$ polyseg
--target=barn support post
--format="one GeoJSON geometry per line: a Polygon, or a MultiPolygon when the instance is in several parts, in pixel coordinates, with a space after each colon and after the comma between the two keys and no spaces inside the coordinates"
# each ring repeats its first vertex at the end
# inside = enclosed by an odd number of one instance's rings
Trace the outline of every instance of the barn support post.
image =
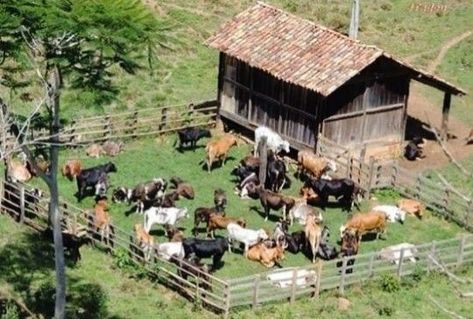
{"type": "Polygon", "coordinates": [[[400,254],[398,267],[397,270],[397,277],[400,278],[401,278],[402,274],[402,270],[404,257],[404,248],[401,248],[400,254]]]}
{"type": "Polygon", "coordinates": [[[223,78],[225,70],[225,63],[224,65],[225,58],[225,54],[222,52],[220,52],[219,57],[218,77],[217,98],[217,107],[216,118],[217,126],[221,119],[220,115],[221,101],[221,96],[223,89],[223,78]]]}
{"type": "Polygon", "coordinates": [[[24,223],[25,215],[25,190],[23,185],[21,185],[20,190],[20,212],[19,221],[20,223],[24,223]]]}
{"type": "Polygon", "coordinates": [[[260,161],[259,178],[260,183],[263,187],[264,188],[266,178],[267,164],[267,138],[263,137],[257,147],[259,154],[260,161]]]}
{"type": "Polygon", "coordinates": [[[295,300],[296,296],[297,280],[297,268],[293,270],[292,278],[291,295],[290,300],[290,304],[293,304],[295,300]]]}
{"type": "Polygon", "coordinates": [[[442,120],[441,137],[444,141],[448,140],[448,120],[451,103],[451,93],[445,92],[443,101],[442,116],[442,120]]]}
{"type": "Polygon", "coordinates": [[[463,262],[464,254],[465,242],[466,244],[466,238],[465,234],[462,234],[460,241],[458,257],[457,262],[457,267],[458,267],[462,266],[463,262]]]}

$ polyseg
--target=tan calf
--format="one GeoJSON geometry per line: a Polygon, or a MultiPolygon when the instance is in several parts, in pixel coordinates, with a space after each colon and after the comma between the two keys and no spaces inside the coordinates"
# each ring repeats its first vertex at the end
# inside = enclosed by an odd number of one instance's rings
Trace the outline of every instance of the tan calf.
{"type": "Polygon", "coordinates": [[[411,199],[400,199],[397,205],[400,209],[408,213],[408,214],[417,216],[418,218],[422,218],[425,210],[425,205],[421,203],[418,201],[411,199]]]}
{"type": "Polygon", "coordinates": [[[246,221],[242,218],[237,218],[225,217],[220,214],[214,213],[210,213],[209,216],[207,224],[207,236],[210,234],[211,237],[214,238],[214,233],[216,229],[227,229],[228,224],[233,223],[237,224],[245,229],[246,225],[246,221]]]}
{"type": "Polygon", "coordinates": [[[265,267],[270,268],[274,266],[278,262],[284,259],[284,248],[279,245],[273,248],[268,248],[264,243],[260,243],[253,246],[248,250],[247,257],[250,260],[259,262],[265,266],[265,267]]]}
{"type": "Polygon", "coordinates": [[[306,218],[306,223],[304,229],[305,237],[307,242],[310,246],[312,254],[312,263],[315,263],[316,256],[318,251],[321,239],[322,229],[317,223],[317,219],[315,215],[313,214],[308,214],[306,218]]]}
{"type": "Polygon", "coordinates": [[[342,238],[345,230],[350,229],[355,230],[358,235],[360,240],[363,235],[369,233],[376,233],[377,238],[382,234],[386,233],[387,217],[384,212],[375,211],[371,211],[371,212],[363,214],[362,213],[356,214],[350,219],[349,219],[345,225],[341,226],[340,231],[342,238]]]}
{"type": "Polygon", "coordinates": [[[148,233],[147,233],[142,224],[136,224],[135,223],[134,228],[136,239],[136,241],[139,246],[143,251],[145,260],[149,260],[153,249],[154,243],[154,237],[148,233]]]}
{"type": "Polygon", "coordinates": [[[215,161],[221,161],[222,165],[224,165],[229,151],[232,147],[237,145],[237,141],[236,137],[230,134],[227,134],[217,140],[214,140],[207,143],[206,148],[206,161],[208,172],[210,173],[212,165],[215,161]]]}

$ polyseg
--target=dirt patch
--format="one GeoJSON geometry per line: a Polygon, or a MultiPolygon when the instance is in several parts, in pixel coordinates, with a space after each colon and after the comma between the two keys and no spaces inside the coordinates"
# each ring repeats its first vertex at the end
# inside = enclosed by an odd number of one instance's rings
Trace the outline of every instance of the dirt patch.
{"type": "MultiPolygon", "coordinates": [[[[415,135],[421,136],[427,139],[427,142],[424,151],[426,158],[412,162],[402,159],[400,165],[414,171],[421,171],[434,168],[439,168],[448,164],[449,160],[431,133],[423,127],[427,127],[426,112],[428,115],[429,119],[439,132],[442,120],[442,113],[440,108],[433,105],[414,88],[409,96],[408,109],[408,120],[406,134],[406,140],[415,135]]],[[[465,139],[468,135],[471,128],[464,123],[450,115],[449,120],[449,134],[452,138],[447,141],[447,148],[458,161],[465,158],[473,153],[473,145],[466,145],[465,139]]]]}

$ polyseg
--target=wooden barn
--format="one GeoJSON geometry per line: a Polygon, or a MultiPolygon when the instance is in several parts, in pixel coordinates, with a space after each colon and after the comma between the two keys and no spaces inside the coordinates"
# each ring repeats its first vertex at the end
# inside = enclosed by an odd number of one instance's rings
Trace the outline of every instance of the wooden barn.
{"type": "Polygon", "coordinates": [[[364,145],[389,144],[399,145],[404,139],[407,115],[406,111],[411,79],[415,80],[445,92],[443,129],[446,128],[451,95],[464,95],[464,91],[441,79],[418,69],[393,57],[377,47],[363,44],[344,35],[266,4],[258,3],[227,22],[206,42],[207,46],[220,50],[218,85],[219,115],[226,120],[230,120],[250,129],[260,125],[269,126],[288,139],[294,148],[315,147],[319,133],[342,146],[357,149],[364,145]]]}

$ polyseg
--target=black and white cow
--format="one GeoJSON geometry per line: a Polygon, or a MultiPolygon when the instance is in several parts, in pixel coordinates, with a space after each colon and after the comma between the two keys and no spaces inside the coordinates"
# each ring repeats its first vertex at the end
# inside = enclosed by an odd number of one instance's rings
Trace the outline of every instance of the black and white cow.
{"type": "Polygon", "coordinates": [[[96,187],[99,182],[103,182],[105,177],[103,176],[113,172],[117,172],[117,169],[114,163],[108,161],[108,163],[90,168],[84,169],[76,176],[78,191],[77,197],[79,202],[82,200],[85,194],[87,187],[96,187]]]}

